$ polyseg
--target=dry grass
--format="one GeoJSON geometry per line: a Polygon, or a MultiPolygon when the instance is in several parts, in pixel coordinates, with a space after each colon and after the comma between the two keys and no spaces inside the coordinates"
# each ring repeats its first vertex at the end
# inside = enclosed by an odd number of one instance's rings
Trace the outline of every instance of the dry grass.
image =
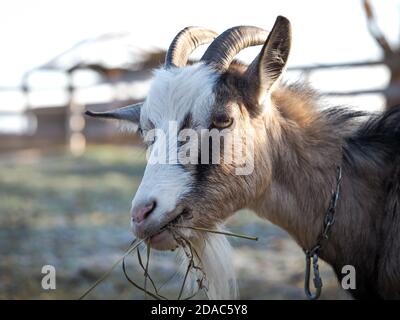
{"type": "MultiPolygon", "coordinates": [[[[110,275],[113,270],[122,262],[122,269],[125,276],[129,283],[144,293],[145,300],[149,296],[157,300],[169,300],[165,296],[161,295],[156,285],[149,272],[150,255],[151,251],[151,245],[146,245],[147,251],[146,264],[144,264],[139,248],[140,245],[147,242],[148,238],[140,240],[134,239],[124,254],[91,286],[81,295],[79,299],[83,299],[110,275]],[[142,287],[129,277],[127,272],[125,258],[135,250],[136,248],[139,266],[141,267],[144,272],[144,286],[142,287]],[[154,292],[148,289],[147,284],[149,280],[153,288],[154,292]]],[[[190,299],[196,296],[199,291],[203,289],[208,289],[203,285],[207,276],[201,266],[201,258],[194,248],[190,240],[180,232],[180,229],[190,229],[205,233],[212,233],[249,240],[258,241],[257,237],[248,236],[240,234],[205,228],[190,226],[185,226],[173,223],[166,226],[172,233],[175,240],[178,245],[184,252],[187,258],[188,263],[178,295],[176,300],[181,300],[185,289],[189,274],[192,270],[199,271],[200,277],[195,280],[198,286],[198,291],[183,299],[185,300],[190,299]],[[195,258],[197,258],[198,264],[195,263],[195,258]]]]}
{"type": "MultiPolygon", "coordinates": [[[[144,151],[131,147],[102,146],[90,147],[82,157],[75,158],[61,150],[53,150],[44,154],[36,151],[19,153],[0,158],[0,299],[76,299],[107,271],[114,262],[124,254],[132,236],[129,226],[129,204],[142,176],[144,168],[144,151]],[[47,264],[55,266],[57,273],[57,290],[46,290],[41,289],[41,267],[47,264]]],[[[285,232],[243,210],[229,221],[227,227],[234,233],[258,235],[259,241],[244,241],[234,238],[230,241],[234,248],[234,264],[239,283],[240,297],[246,299],[303,299],[304,257],[302,251],[285,232]]],[[[164,297],[178,297],[183,280],[182,275],[176,275],[176,264],[170,254],[152,251],[148,269],[154,282],[161,285],[157,288],[164,297]]],[[[124,274],[118,270],[114,270],[105,281],[101,283],[88,295],[89,299],[143,299],[144,293],[129,286],[124,274]]],[[[322,299],[346,298],[345,294],[339,288],[330,268],[322,263],[320,268],[324,283],[322,299]]],[[[133,252],[125,258],[129,277],[143,287],[144,273],[141,267],[133,267],[138,255],[133,252]]],[[[146,251],[142,251],[142,263],[146,267],[146,251]]],[[[154,289],[149,278],[146,285],[149,289],[154,289]]],[[[203,297],[201,291],[195,299],[203,297]]]]}

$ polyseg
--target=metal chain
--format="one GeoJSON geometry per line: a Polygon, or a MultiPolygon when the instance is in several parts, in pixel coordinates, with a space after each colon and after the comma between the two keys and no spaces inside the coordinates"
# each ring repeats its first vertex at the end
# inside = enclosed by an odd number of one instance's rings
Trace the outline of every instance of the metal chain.
{"type": "Polygon", "coordinates": [[[332,194],[328,209],[327,209],[324,220],[324,225],[323,230],[317,241],[315,246],[308,250],[304,250],[306,259],[305,282],[304,287],[306,295],[309,299],[313,300],[318,299],[321,293],[322,289],[322,280],[319,273],[319,264],[318,266],[319,253],[321,249],[323,241],[328,240],[330,234],[331,228],[335,221],[335,215],[336,207],[340,192],[340,186],[342,178],[342,170],[340,166],[338,166],[336,176],[336,187],[332,194]],[[313,266],[313,272],[314,276],[313,281],[315,290],[315,294],[311,292],[310,287],[311,262],[313,266]]]}

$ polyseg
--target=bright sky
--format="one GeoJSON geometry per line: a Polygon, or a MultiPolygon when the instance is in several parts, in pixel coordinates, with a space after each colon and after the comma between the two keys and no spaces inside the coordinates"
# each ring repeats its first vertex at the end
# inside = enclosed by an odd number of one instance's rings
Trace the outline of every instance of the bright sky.
{"type": "MultiPolygon", "coordinates": [[[[142,1],[128,0],[95,1],[87,0],[14,0],[1,2],[0,9],[0,38],[2,42],[0,57],[0,86],[18,85],[24,72],[46,62],[83,39],[89,38],[112,32],[132,32],[132,46],[145,48],[154,47],[166,48],[177,32],[184,27],[190,25],[204,26],[220,32],[235,25],[255,25],[270,30],[277,15],[284,15],[291,20],[293,27],[293,48],[288,66],[379,59],[381,52],[367,31],[365,18],[360,0],[337,0],[333,1],[309,0],[208,0],[194,1],[172,0],[164,1],[146,0],[142,1]]],[[[387,72],[382,68],[357,71],[352,78],[340,73],[316,76],[311,79],[317,88],[325,88],[329,90],[348,89],[382,86],[387,82],[387,72]]],[[[380,26],[392,41],[399,40],[400,10],[400,0],[373,0],[372,4],[378,16],[380,26]]],[[[255,51],[248,51],[247,56],[255,56],[255,51]]]]}

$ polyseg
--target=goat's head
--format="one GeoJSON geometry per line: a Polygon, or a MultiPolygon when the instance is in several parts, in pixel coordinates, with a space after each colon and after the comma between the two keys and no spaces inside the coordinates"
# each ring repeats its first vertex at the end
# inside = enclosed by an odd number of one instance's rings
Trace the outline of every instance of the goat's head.
{"type": "MultiPolygon", "coordinates": [[[[177,35],[167,53],[165,65],[156,71],[153,82],[146,100],[142,103],[111,111],[98,113],[87,112],[92,116],[124,120],[137,124],[140,132],[148,141],[149,131],[155,133],[156,139],[148,145],[148,163],[141,183],[132,203],[132,225],[134,233],[141,238],[152,236],[150,244],[157,249],[170,249],[176,246],[175,239],[169,230],[163,228],[171,222],[179,220],[181,224],[203,227],[214,227],[240,208],[247,206],[262,190],[259,179],[252,170],[241,174],[236,170],[252,161],[256,166],[266,145],[257,140],[263,139],[265,116],[269,109],[271,92],[284,69],[289,55],[291,38],[290,23],[286,18],[279,17],[270,33],[255,27],[235,27],[226,31],[217,37],[215,32],[199,28],[186,28],[177,35]],[[202,129],[215,129],[214,132],[222,133],[227,141],[236,134],[241,138],[234,143],[244,142],[244,137],[253,129],[256,134],[253,141],[245,141],[246,146],[252,145],[252,151],[244,161],[236,161],[234,155],[229,163],[224,160],[233,148],[227,148],[225,143],[217,150],[212,149],[218,144],[211,143],[207,149],[203,149],[205,139],[209,141],[210,137],[201,134],[202,129]],[[259,54],[248,67],[232,61],[237,53],[244,48],[256,45],[263,45],[259,54]],[[201,159],[198,164],[181,162],[178,157],[177,163],[160,163],[154,160],[163,152],[170,156],[185,153],[189,150],[196,159],[201,159]],[[199,45],[212,42],[199,62],[186,67],[189,54],[199,45]],[[192,129],[198,139],[186,134],[190,141],[186,143],[179,142],[171,133],[171,120],[175,123],[178,134],[187,129],[192,129]],[[215,154],[222,155],[219,163],[204,163],[205,159],[214,162],[211,158],[215,154]],[[198,147],[186,148],[194,142],[200,142],[198,147]],[[202,153],[209,151],[210,155],[202,158],[202,153]],[[159,134],[165,135],[160,139],[159,134]]],[[[189,238],[197,236],[194,231],[187,234],[189,238]]],[[[263,173],[268,172],[268,168],[264,168],[263,173]]]]}

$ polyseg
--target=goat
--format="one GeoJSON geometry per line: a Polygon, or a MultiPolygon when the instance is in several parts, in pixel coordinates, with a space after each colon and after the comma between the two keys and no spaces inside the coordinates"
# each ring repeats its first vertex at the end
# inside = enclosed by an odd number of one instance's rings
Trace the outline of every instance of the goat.
{"type": "MultiPolygon", "coordinates": [[[[245,26],[234,27],[219,35],[208,29],[190,27],[183,30],[176,36],[167,53],[165,65],[157,70],[147,98],[143,103],[105,112],[86,112],[90,116],[124,120],[136,124],[142,135],[154,128],[165,131],[169,120],[177,121],[180,128],[228,130],[241,133],[249,129],[254,130],[253,153],[254,169],[250,174],[242,175],[235,174],[236,164],[165,164],[148,163],[141,183],[132,202],[132,231],[140,238],[151,237],[149,244],[156,249],[164,250],[174,248],[176,242],[170,230],[163,227],[179,218],[182,225],[219,228],[226,219],[242,208],[250,208],[259,216],[286,230],[304,250],[313,247],[322,232],[326,210],[336,183],[336,170],[339,165],[342,171],[341,192],[337,202],[335,220],[329,238],[319,252],[320,257],[332,266],[339,280],[343,277],[341,270],[344,265],[353,265],[356,271],[356,289],[349,289],[354,298],[400,298],[400,107],[378,114],[369,114],[342,107],[326,107],[321,101],[320,96],[305,84],[286,84],[281,81],[289,55],[291,43],[291,25],[285,17],[278,17],[270,33],[257,27],[245,26]],[[233,61],[237,53],[248,46],[263,45],[261,51],[249,66],[233,61]],[[189,55],[198,45],[211,43],[198,63],[187,65],[189,55]]],[[[219,235],[205,236],[195,231],[184,230],[186,235],[201,253],[201,262],[208,279],[208,294],[210,298],[229,298],[235,295],[236,289],[232,265],[229,261],[230,248],[227,240],[219,235]]],[[[149,147],[150,159],[162,141],[155,140],[149,147]]],[[[179,152],[180,145],[168,147],[170,152],[179,152]]]]}

